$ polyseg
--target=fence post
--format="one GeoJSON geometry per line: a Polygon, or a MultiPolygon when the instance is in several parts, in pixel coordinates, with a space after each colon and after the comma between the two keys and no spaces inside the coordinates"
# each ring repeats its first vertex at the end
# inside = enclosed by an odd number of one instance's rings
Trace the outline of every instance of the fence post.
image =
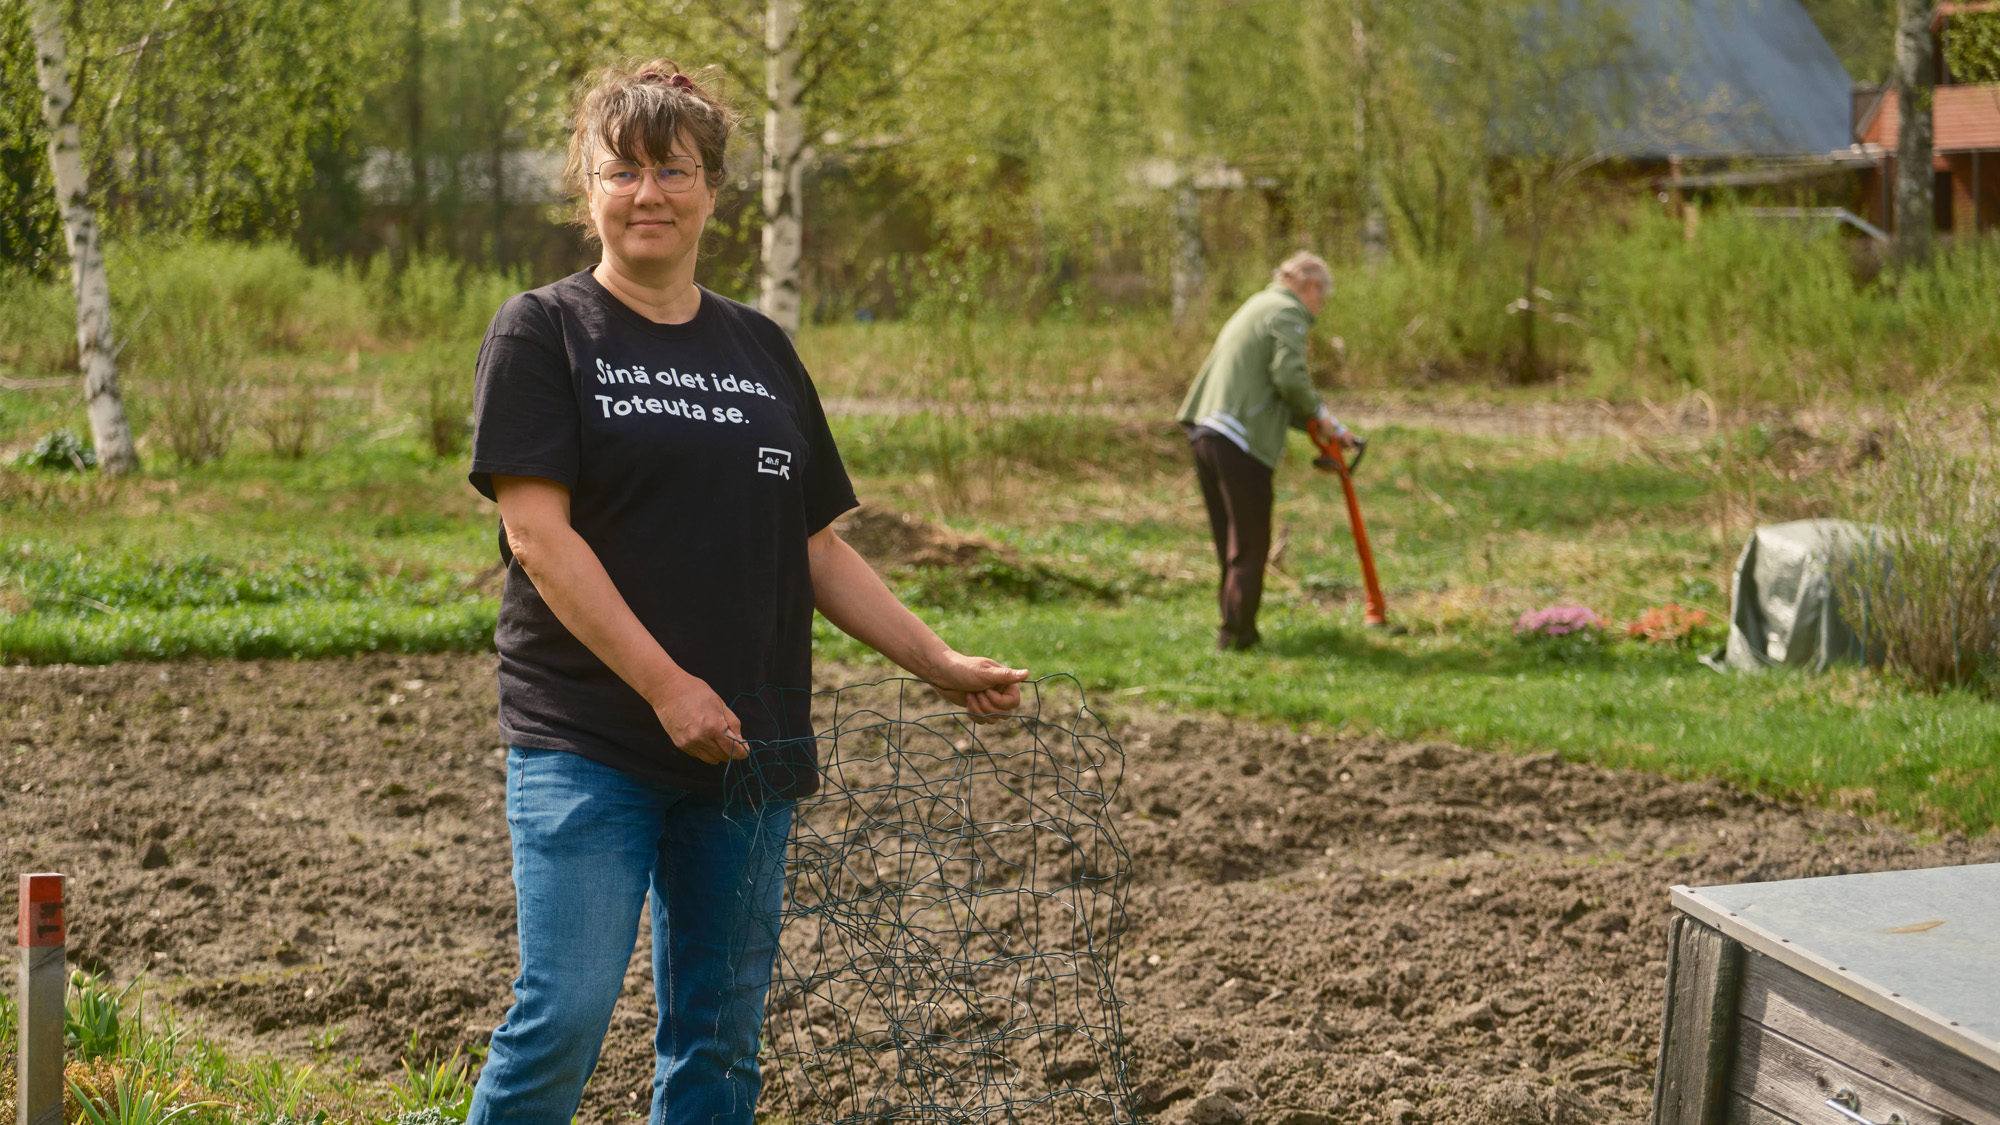
{"type": "Polygon", "coordinates": [[[20,948],[17,1019],[17,1125],[61,1125],[64,1094],[64,1025],[66,924],[64,914],[64,875],[52,873],[20,875],[19,944],[20,948]]]}

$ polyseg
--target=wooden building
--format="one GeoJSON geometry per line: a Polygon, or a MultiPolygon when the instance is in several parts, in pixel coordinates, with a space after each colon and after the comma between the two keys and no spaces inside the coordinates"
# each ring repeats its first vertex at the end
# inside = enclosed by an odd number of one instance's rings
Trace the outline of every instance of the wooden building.
{"type": "MultiPolygon", "coordinates": [[[[2000,228],[2000,83],[1961,83],[1949,72],[1944,51],[1955,18],[1975,12],[2000,12],[2000,1],[1975,0],[1938,5],[1931,27],[1939,83],[1934,93],[1933,109],[1935,225],[1940,232],[1973,233],[2000,228]]],[[[1854,104],[1854,136],[1857,149],[1875,159],[1862,173],[1857,210],[1885,230],[1892,229],[1896,152],[1901,114],[1895,90],[1886,87],[1858,89],[1854,104]]]]}

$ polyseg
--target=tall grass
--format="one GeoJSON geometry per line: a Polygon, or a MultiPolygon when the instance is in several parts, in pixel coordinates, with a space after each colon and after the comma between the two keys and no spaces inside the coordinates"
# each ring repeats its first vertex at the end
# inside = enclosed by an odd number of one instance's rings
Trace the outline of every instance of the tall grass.
{"type": "MultiPolygon", "coordinates": [[[[1937,383],[1969,385],[1989,376],[2000,352],[2000,237],[1960,238],[1927,271],[1875,275],[1861,244],[1830,231],[1719,210],[1693,239],[1651,207],[1637,206],[1565,233],[1538,268],[1537,318],[1542,363],[1572,392],[1625,400],[1705,391],[1717,399],[1793,404],[1832,395],[1873,396],[1937,383]]],[[[363,266],[310,266],[288,247],[175,240],[112,247],[112,283],[126,363],[158,371],[185,362],[185,325],[198,318],[229,327],[255,372],[273,356],[444,348],[470,353],[499,303],[533,279],[423,256],[395,266],[385,257],[363,266]]],[[[996,403],[1159,403],[1177,398],[1222,321],[1262,281],[1259,269],[1218,269],[1202,320],[1174,327],[1158,309],[1077,301],[1027,315],[1000,301],[988,308],[961,284],[947,301],[911,301],[912,315],[900,322],[813,325],[799,343],[826,396],[951,401],[968,396],[973,372],[996,403]]],[[[1336,262],[1336,291],[1316,326],[1315,360],[1322,381],[1340,387],[1382,388],[1435,383],[1501,384],[1515,367],[1524,249],[1515,239],[1496,236],[1451,252],[1396,258],[1372,266],[1336,262]]],[[[0,273],[0,366],[24,375],[56,372],[73,363],[74,335],[67,284],[0,273]]]]}
{"type": "Polygon", "coordinates": [[[1907,415],[1896,442],[1862,486],[1872,527],[1867,549],[1855,551],[1844,562],[1844,600],[1865,640],[1897,673],[1922,690],[1970,688],[1991,696],[2000,693],[2000,467],[1994,464],[1995,433],[1991,417],[1953,427],[1950,419],[1907,415]],[[1989,456],[1967,455],[1977,448],[1989,456]]]}

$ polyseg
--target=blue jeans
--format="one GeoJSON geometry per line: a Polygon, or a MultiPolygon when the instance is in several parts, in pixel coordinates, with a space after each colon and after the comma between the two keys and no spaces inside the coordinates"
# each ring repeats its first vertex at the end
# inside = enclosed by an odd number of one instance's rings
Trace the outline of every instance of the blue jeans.
{"type": "Polygon", "coordinates": [[[654,978],[660,1016],[655,1038],[657,1060],[650,1120],[654,1125],[751,1125],[761,1083],[757,1057],[764,1002],[776,954],[792,802],[733,805],[673,789],[652,787],[570,752],[513,748],[508,757],[507,812],[512,840],[521,964],[513,1006],[495,1034],[478,1081],[467,1125],[568,1125],[596,1063],[629,962],[642,906],[650,890],[654,978]]]}

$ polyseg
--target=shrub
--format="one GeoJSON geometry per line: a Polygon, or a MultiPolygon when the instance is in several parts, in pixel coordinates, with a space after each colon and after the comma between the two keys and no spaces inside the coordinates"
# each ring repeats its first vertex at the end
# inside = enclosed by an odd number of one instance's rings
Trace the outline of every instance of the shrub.
{"type": "Polygon", "coordinates": [[[175,458],[185,467],[197,467],[226,455],[238,423],[243,384],[241,342],[225,329],[194,325],[179,337],[183,347],[176,350],[183,359],[170,365],[154,362],[154,418],[175,458]]]}
{"type": "Polygon", "coordinates": [[[324,398],[319,379],[295,365],[267,384],[263,401],[254,419],[254,425],[266,438],[274,455],[286,460],[303,460],[311,450],[313,437],[324,416],[324,398]]]}
{"type": "Polygon", "coordinates": [[[15,464],[19,467],[82,471],[95,467],[98,461],[94,449],[87,445],[71,430],[63,427],[46,434],[29,449],[16,456],[15,464]]]}
{"type": "Polygon", "coordinates": [[[1991,450],[1995,436],[1989,419],[1979,435],[1952,434],[1946,420],[1913,418],[1898,427],[1901,439],[1863,481],[1864,508],[1874,528],[1868,548],[1851,552],[1836,566],[1848,618],[1861,633],[1869,658],[1879,658],[1910,683],[1928,692],[1962,686],[2000,695],[2000,472],[1990,460],[1967,456],[1961,450],[1978,446],[1991,450]]]}
{"type": "Polygon", "coordinates": [[[1689,609],[1671,603],[1664,606],[1649,608],[1626,626],[1628,638],[1656,644],[1689,645],[1709,626],[1710,618],[1706,612],[1698,609],[1689,609]]]}
{"type": "Polygon", "coordinates": [[[407,393],[424,442],[436,457],[453,457],[463,450],[470,435],[473,385],[472,353],[463,349],[435,346],[416,353],[405,370],[407,393]]]}

